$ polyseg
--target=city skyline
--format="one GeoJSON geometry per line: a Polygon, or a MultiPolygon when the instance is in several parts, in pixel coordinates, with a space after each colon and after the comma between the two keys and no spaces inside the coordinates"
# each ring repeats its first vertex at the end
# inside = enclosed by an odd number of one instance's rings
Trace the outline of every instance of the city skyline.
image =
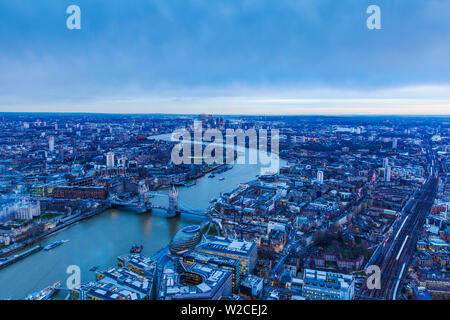
{"type": "Polygon", "coordinates": [[[155,115],[130,115],[30,113],[1,113],[0,122],[0,299],[61,300],[191,300],[204,299],[228,301],[269,300],[413,300],[448,299],[448,272],[450,229],[448,225],[450,180],[448,173],[449,127],[448,117],[279,116],[155,115]]]}

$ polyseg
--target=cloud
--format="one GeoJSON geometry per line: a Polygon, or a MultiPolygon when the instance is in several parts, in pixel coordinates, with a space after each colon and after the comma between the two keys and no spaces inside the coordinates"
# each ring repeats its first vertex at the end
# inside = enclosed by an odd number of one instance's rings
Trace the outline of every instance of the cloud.
{"type": "MultiPolygon", "coordinates": [[[[277,104],[273,112],[289,106],[289,110],[308,111],[304,99],[316,99],[344,107],[350,98],[355,103],[361,99],[400,99],[404,102],[420,100],[422,106],[426,99],[447,99],[448,95],[439,88],[450,85],[450,32],[450,5],[441,1],[378,0],[382,13],[382,31],[370,31],[365,27],[366,7],[374,1],[362,0],[276,0],[195,0],[177,1],[173,0],[123,1],[77,0],[82,12],[82,31],[70,31],[65,28],[66,8],[72,1],[3,0],[0,4],[0,109],[6,111],[16,107],[34,110],[35,106],[60,106],[68,111],[86,110],[82,103],[97,103],[99,112],[111,110],[107,101],[160,99],[173,110],[183,109],[181,101],[218,99],[215,112],[230,110],[230,104],[237,96],[258,101],[242,101],[241,107],[248,102],[248,113],[256,113],[261,107],[261,100],[267,99],[277,104]],[[292,100],[303,108],[293,109],[292,100]],[[178,96],[178,103],[168,100],[178,96]],[[231,99],[225,103],[220,97],[231,99]]],[[[198,107],[185,103],[186,111],[198,107]]],[[[151,112],[158,112],[158,105],[152,105],[151,112]]]]}
{"type": "Polygon", "coordinates": [[[369,91],[349,91],[323,88],[305,89],[257,88],[235,86],[227,88],[218,89],[205,88],[193,90],[184,88],[173,89],[163,88],[150,94],[141,92],[135,87],[132,94],[122,95],[116,92],[107,98],[101,96],[90,99],[62,99],[31,104],[26,101],[16,105],[15,111],[68,112],[88,112],[111,113],[160,113],[193,114],[209,113],[222,114],[271,114],[282,115],[317,114],[328,114],[332,115],[345,114],[371,115],[377,114],[412,115],[449,115],[450,105],[450,86],[425,86],[392,88],[369,91]]]}

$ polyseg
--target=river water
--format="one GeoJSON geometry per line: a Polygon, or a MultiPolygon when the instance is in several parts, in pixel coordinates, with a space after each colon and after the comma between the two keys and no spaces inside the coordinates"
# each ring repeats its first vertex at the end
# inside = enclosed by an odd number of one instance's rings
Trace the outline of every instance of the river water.
{"type": "MultiPolygon", "coordinates": [[[[82,282],[95,280],[95,272],[89,271],[93,266],[105,267],[117,265],[117,256],[128,253],[130,248],[134,244],[144,244],[143,254],[151,255],[166,246],[177,231],[186,225],[200,223],[181,217],[167,218],[157,213],[139,215],[135,213],[117,209],[110,209],[98,215],[69,227],[40,241],[40,245],[44,246],[57,240],[69,240],[66,243],[49,251],[40,251],[0,271],[0,299],[21,299],[31,293],[39,290],[59,280],[64,287],[68,276],[66,272],[68,266],[75,265],[80,266],[82,282]]],[[[228,192],[236,188],[239,183],[247,182],[256,178],[260,173],[261,166],[257,164],[235,164],[232,169],[212,178],[205,176],[197,181],[195,186],[178,188],[179,193],[178,197],[182,202],[195,209],[206,209],[211,199],[219,196],[221,192],[228,192]],[[226,179],[220,181],[220,176],[226,179]]],[[[163,139],[168,139],[168,135],[159,137],[163,139]]],[[[280,160],[280,166],[284,165],[284,161],[280,160]]],[[[158,201],[157,196],[151,200],[158,201]]],[[[163,190],[158,193],[168,193],[163,190]]]]}

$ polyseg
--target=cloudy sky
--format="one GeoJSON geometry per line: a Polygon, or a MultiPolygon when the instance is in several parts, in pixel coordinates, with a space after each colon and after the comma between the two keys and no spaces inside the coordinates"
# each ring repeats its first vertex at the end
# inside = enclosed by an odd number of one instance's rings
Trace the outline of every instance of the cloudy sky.
{"type": "Polygon", "coordinates": [[[175,0],[0,0],[0,111],[160,113],[284,114],[450,114],[450,0],[175,0]],[[382,30],[368,30],[366,26],[367,8],[371,3],[381,7],[382,30]],[[66,25],[66,7],[76,3],[81,9],[81,30],[67,30],[66,25]]]}

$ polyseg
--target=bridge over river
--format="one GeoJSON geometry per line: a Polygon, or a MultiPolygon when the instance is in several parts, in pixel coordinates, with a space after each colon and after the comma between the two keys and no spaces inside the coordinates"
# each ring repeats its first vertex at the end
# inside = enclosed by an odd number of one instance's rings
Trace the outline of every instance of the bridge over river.
{"type": "Polygon", "coordinates": [[[109,200],[112,207],[120,207],[134,211],[139,213],[143,213],[151,211],[155,209],[163,212],[166,217],[173,217],[179,215],[189,215],[189,217],[202,219],[206,218],[206,214],[207,210],[200,210],[192,208],[190,205],[178,198],[178,191],[173,187],[168,194],[160,192],[148,191],[140,194],[130,199],[123,200],[116,196],[111,197],[109,200]]]}

